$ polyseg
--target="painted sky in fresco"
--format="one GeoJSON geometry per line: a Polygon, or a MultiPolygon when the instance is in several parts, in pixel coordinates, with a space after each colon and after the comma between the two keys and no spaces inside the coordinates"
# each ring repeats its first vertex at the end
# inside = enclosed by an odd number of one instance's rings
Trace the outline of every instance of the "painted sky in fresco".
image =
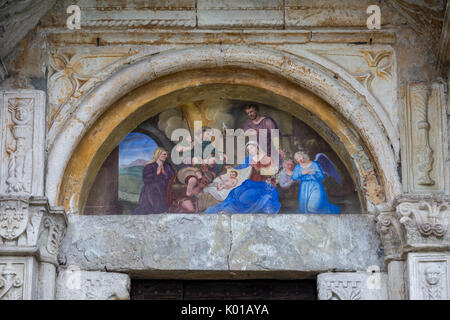
{"type": "Polygon", "coordinates": [[[153,157],[154,150],[158,147],[155,141],[146,135],[139,133],[132,132],[127,135],[122,141],[119,145],[119,166],[128,165],[134,161],[138,159],[142,159],[148,161],[150,161],[153,157]]]}

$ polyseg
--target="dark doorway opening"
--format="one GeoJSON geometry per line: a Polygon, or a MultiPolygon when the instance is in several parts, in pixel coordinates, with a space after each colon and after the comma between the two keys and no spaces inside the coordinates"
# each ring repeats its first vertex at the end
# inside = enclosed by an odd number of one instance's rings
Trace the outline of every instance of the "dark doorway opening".
{"type": "Polygon", "coordinates": [[[132,300],[316,300],[317,295],[316,284],[316,280],[199,280],[132,280],[131,297],[132,300]]]}

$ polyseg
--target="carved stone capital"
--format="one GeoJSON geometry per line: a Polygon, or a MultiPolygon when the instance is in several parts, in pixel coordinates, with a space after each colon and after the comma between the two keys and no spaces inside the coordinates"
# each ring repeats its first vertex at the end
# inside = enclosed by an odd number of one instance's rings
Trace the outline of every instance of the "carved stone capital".
{"type": "Polygon", "coordinates": [[[395,214],[395,211],[380,212],[376,218],[376,226],[382,242],[386,261],[397,260],[403,260],[404,231],[398,220],[398,218],[395,214]]]}
{"type": "Polygon", "coordinates": [[[448,231],[450,215],[450,202],[446,199],[440,199],[437,197],[415,197],[417,198],[404,199],[400,200],[396,210],[400,224],[404,227],[405,233],[405,250],[412,251],[419,249],[446,249],[450,248],[450,235],[448,231]]]}
{"type": "Polygon", "coordinates": [[[48,262],[57,265],[57,257],[59,250],[59,245],[64,235],[67,224],[67,219],[64,210],[50,209],[46,198],[41,197],[37,198],[15,197],[0,197],[0,255],[20,256],[34,256],[38,257],[40,261],[48,262]]]}
{"type": "Polygon", "coordinates": [[[40,260],[42,261],[51,263],[55,265],[58,265],[57,259],[61,242],[65,234],[67,225],[67,220],[64,210],[56,210],[54,209],[49,211],[49,214],[45,215],[42,222],[41,231],[39,242],[39,248],[40,260]]]}

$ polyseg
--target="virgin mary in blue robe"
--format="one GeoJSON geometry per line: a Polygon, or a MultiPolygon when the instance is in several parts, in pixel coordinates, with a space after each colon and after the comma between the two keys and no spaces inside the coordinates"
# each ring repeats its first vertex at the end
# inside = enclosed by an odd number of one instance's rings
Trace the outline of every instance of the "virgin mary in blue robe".
{"type": "Polygon", "coordinates": [[[292,176],[293,181],[300,181],[298,204],[299,213],[335,214],[340,213],[340,208],[337,206],[328,202],[328,198],[322,182],[325,178],[325,175],[319,162],[322,162],[331,176],[335,178],[340,185],[341,183],[334,166],[326,156],[322,154],[318,154],[315,161],[310,161],[308,156],[304,153],[300,152],[295,155],[296,160],[299,162],[294,169],[292,176]],[[309,166],[304,165],[309,163],[309,166]]]}
{"type": "Polygon", "coordinates": [[[245,160],[243,164],[234,169],[243,169],[252,166],[252,173],[249,179],[245,180],[241,185],[232,190],[224,201],[214,206],[208,208],[205,213],[219,213],[223,212],[231,214],[238,213],[260,213],[275,214],[279,212],[281,205],[279,201],[279,196],[278,192],[272,184],[267,182],[267,177],[260,174],[261,169],[271,166],[270,157],[265,155],[258,161],[252,161],[253,157],[258,151],[256,145],[248,144],[247,148],[250,155],[245,160]]]}

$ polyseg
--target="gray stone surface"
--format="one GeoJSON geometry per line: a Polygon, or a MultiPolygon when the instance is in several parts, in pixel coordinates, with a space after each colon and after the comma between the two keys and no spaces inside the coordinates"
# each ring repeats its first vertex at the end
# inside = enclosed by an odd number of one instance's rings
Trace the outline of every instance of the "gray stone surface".
{"type": "Polygon", "coordinates": [[[282,271],[300,276],[307,276],[335,269],[339,271],[364,271],[370,266],[375,265],[385,270],[380,244],[372,217],[367,215],[272,215],[231,215],[181,214],[163,214],[144,216],[77,216],[71,219],[68,230],[61,247],[61,259],[68,265],[74,265],[84,270],[103,270],[125,272],[135,276],[157,277],[168,272],[173,276],[178,271],[188,270],[192,273],[199,271],[209,271],[216,276],[246,274],[246,276],[257,273],[261,275],[275,271],[282,271]]]}
{"type": "Polygon", "coordinates": [[[280,27],[284,24],[283,17],[283,1],[279,0],[261,0],[257,1],[241,0],[198,0],[197,5],[197,15],[198,25],[200,28],[205,27],[219,28],[220,27],[236,28],[249,27],[280,27]]]}
{"type": "Polygon", "coordinates": [[[325,273],[318,275],[317,279],[318,295],[319,300],[388,300],[387,278],[387,274],[373,270],[373,272],[334,273],[325,273]]]}
{"type": "Polygon", "coordinates": [[[83,271],[68,268],[67,270],[60,270],[56,283],[56,300],[130,300],[130,279],[128,275],[119,273],[83,271]]]}

